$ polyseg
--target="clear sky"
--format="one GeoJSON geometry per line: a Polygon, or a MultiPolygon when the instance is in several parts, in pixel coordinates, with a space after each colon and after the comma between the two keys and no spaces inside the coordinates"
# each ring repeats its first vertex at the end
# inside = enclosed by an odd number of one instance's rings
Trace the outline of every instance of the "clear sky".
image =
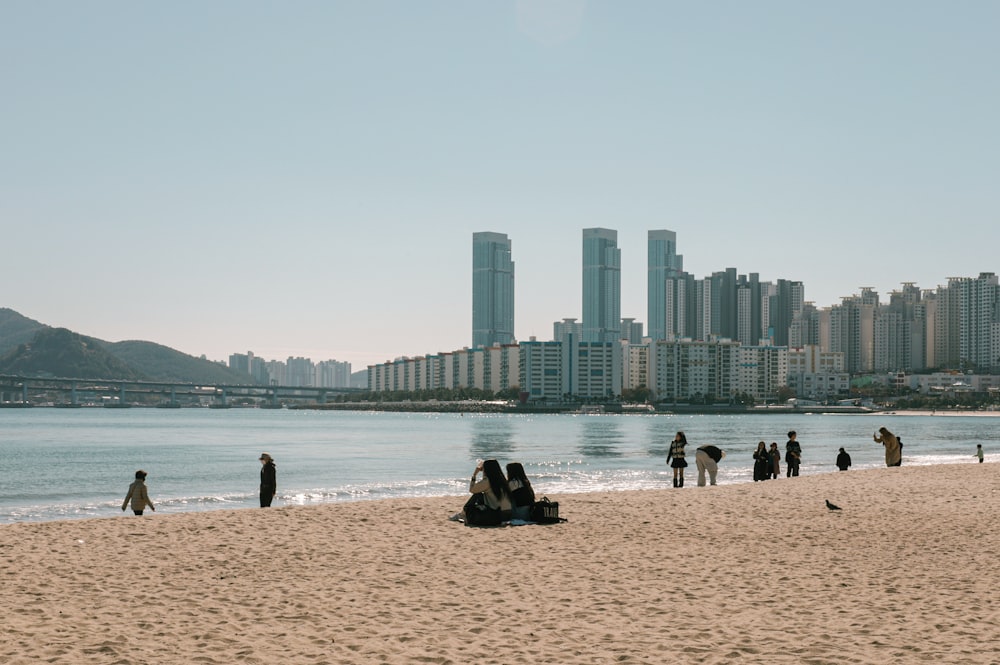
{"type": "Polygon", "coordinates": [[[932,289],[953,277],[1000,271],[1000,2],[845,1],[839,2],[450,1],[344,2],[0,0],[0,304],[45,323],[112,341],[144,339],[219,361],[249,350],[267,359],[349,360],[355,369],[401,356],[456,350],[471,343],[471,236],[477,230],[509,234],[516,264],[516,335],[550,339],[553,320],[581,316],[581,229],[617,228],[622,257],[622,315],[646,322],[646,232],[673,229],[686,270],[699,278],[731,266],[766,280],[802,280],[809,300],[827,307],[869,285],[885,296],[904,281],[932,289]]]}

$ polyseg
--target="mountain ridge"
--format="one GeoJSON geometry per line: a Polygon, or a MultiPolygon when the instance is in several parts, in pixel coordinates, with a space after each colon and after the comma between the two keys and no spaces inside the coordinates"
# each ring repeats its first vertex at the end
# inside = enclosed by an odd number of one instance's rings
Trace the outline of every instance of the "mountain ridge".
{"type": "Polygon", "coordinates": [[[109,342],[80,334],[65,328],[55,328],[29,318],[9,308],[0,308],[0,373],[49,378],[108,379],[217,384],[252,384],[249,376],[235,372],[222,364],[189,355],[154,342],[139,340],[109,342]]]}

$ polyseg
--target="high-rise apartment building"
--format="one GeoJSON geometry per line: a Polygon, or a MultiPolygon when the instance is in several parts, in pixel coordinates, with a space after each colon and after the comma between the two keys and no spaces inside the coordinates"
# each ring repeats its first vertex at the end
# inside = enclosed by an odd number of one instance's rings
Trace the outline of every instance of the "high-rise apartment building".
{"type": "Polygon", "coordinates": [[[617,245],[617,231],[601,228],[583,229],[583,251],[582,308],[583,342],[618,342],[620,338],[621,313],[620,250],[617,245]]]}
{"type": "Polygon", "coordinates": [[[514,343],[514,263],[511,257],[511,242],[505,234],[489,232],[475,232],[473,236],[473,261],[472,344],[474,348],[489,347],[514,343]]]}
{"type": "Polygon", "coordinates": [[[683,256],[676,254],[676,232],[667,230],[649,230],[648,235],[647,293],[647,321],[649,336],[654,340],[668,339],[668,335],[679,333],[676,329],[672,330],[668,327],[669,323],[678,319],[676,292],[668,287],[675,283],[667,281],[678,278],[683,270],[683,256]]]}
{"type": "Polygon", "coordinates": [[[996,337],[1000,320],[1000,281],[995,273],[983,272],[976,278],[953,278],[949,281],[957,286],[959,301],[959,348],[960,360],[964,366],[981,371],[989,371],[993,368],[1000,367],[1000,360],[996,353],[996,337]]]}

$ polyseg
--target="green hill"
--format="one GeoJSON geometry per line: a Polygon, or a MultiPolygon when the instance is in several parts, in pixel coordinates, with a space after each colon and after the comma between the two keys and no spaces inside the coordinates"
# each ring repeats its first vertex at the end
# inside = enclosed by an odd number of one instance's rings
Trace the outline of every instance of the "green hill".
{"type": "Polygon", "coordinates": [[[0,359],[0,373],[30,376],[69,378],[111,378],[129,380],[138,380],[146,378],[141,372],[109,353],[99,341],[79,335],[63,328],[46,328],[36,332],[31,341],[20,345],[12,352],[0,359]]]}
{"type": "Polygon", "coordinates": [[[188,355],[162,345],[145,341],[123,341],[115,343],[104,342],[109,353],[140,371],[148,377],[154,377],[158,381],[164,381],[203,384],[251,384],[250,376],[235,372],[225,365],[188,355]]]}
{"type": "Polygon", "coordinates": [[[38,331],[48,328],[48,326],[26,317],[8,308],[0,308],[0,359],[15,350],[20,345],[29,342],[38,331]]]}
{"type": "Polygon", "coordinates": [[[63,378],[140,380],[202,384],[246,384],[251,382],[248,376],[233,371],[224,365],[188,355],[153,342],[139,341],[108,342],[82,335],[63,328],[52,328],[7,308],[0,308],[0,374],[63,378]]]}

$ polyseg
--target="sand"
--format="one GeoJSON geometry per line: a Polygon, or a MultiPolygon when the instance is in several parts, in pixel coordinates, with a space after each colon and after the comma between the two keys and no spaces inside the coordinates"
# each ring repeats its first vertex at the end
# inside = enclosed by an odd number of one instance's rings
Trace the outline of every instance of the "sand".
{"type": "Polygon", "coordinates": [[[995,554],[1000,550],[1000,464],[975,464],[866,470],[707,488],[696,488],[690,474],[685,489],[555,496],[568,523],[481,529],[446,520],[464,501],[464,496],[210,512],[7,525],[0,528],[0,596],[4,613],[0,644],[0,663],[454,663],[987,663],[1000,661],[1000,617],[995,554]],[[825,498],[844,508],[829,512],[825,498]]]}

